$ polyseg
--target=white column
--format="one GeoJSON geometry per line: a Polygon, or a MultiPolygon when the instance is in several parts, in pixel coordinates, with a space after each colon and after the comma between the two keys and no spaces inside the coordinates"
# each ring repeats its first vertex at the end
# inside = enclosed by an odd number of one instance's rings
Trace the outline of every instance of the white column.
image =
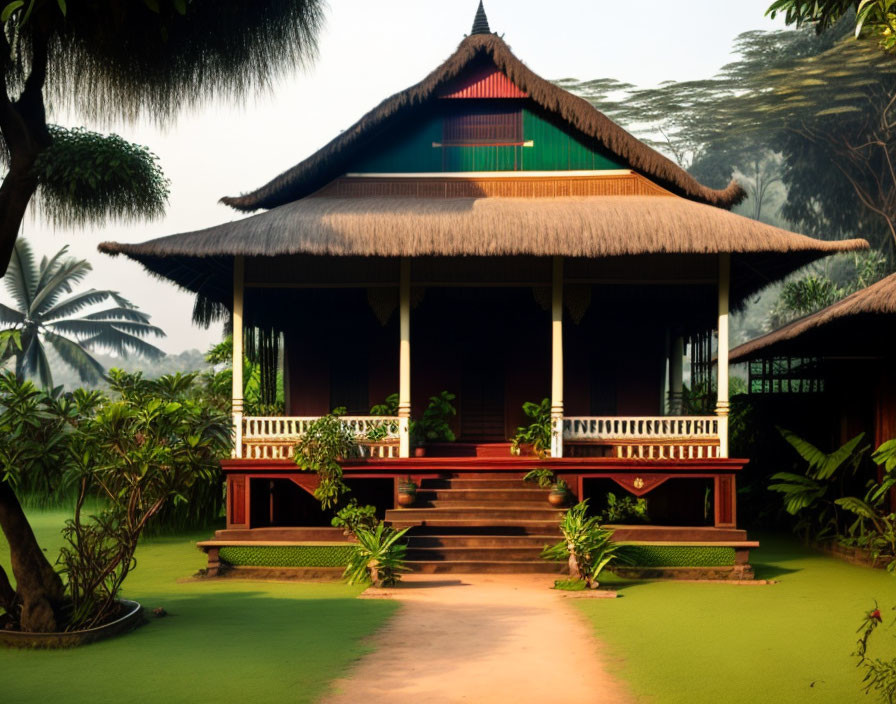
{"type": "Polygon", "coordinates": [[[553,259],[552,276],[552,365],[551,388],[551,457],[563,457],[563,416],[564,412],[563,389],[563,342],[562,331],[563,309],[563,258],[556,255],[553,259]]]}
{"type": "Polygon", "coordinates": [[[681,415],[682,411],[683,389],[683,372],[684,340],[682,336],[676,335],[672,340],[670,352],[669,415],[681,415]]]}
{"type": "Polygon", "coordinates": [[[399,306],[400,328],[399,391],[399,403],[398,407],[399,423],[399,457],[405,458],[410,456],[410,432],[409,428],[411,411],[411,362],[410,331],[410,259],[402,258],[400,263],[399,306]]]}
{"type": "Polygon", "coordinates": [[[728,418],[730,405],[729,400],[729,304],[730,282],[730,254],[724,253],[719,255],[718,298],[718,339],[717,362],[717,400],[716,413],[718,417],[720,442],[719,457],[728,457],[728,418]]]}
{"type": "Polygon", "coordinates": [[[232,360],[232,418],[234,429],[234,457],[242,458],[243,381],[243,318],[244,296],[244,256],[235,256],[234,260],[233,273],[232,360]]]}

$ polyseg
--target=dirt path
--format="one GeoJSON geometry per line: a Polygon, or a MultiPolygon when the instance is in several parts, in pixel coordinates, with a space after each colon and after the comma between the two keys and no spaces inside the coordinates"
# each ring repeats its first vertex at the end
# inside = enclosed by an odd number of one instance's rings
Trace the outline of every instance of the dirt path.
{"type": "Polygon", "coordinates": [[[390,624],[376,637],[376,651],[361,659],[346,679],[336,681],[332,694],[323,700],[326,704],[429,703],[480,702],[494,704],[505,702],[517,704],[562,702],[625,703],[633,701],[620,682],[610,675],[607,661],[584,619],[575,612],[569,600],[548,588],[555,577],[548,575],[410,575],[403,580],[402,586],[383,596],[400,600],[404,606],[390,624]]]}

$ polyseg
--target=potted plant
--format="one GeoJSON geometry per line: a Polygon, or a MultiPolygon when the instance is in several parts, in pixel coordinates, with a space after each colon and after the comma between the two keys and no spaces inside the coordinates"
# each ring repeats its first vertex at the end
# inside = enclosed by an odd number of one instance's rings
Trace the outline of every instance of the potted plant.
{"type": "Polygon", "coordinates": [[[511,441],[511,455],[532,454],[542,459],[550,455],[551,439],[551,402],[549,398],[545,398],[539,403],[525,402],[522,407],[526,416],[532,420],[531,425],[518,427],[516,434],[511,441]]]}
{"type": "Polygon", "coordinates": [[[557,507],[561,507],[565,505],[568,499],[569,493],[568,485],[564,480],[558,479],[552,486],[548,496],[548,500],[551,506],[557,507]]]}
{"type": "Polygon", "coordinates": [[[456,437],[450,425],[451,418],[456,415],[456,410],[453,404],[456,395],[447,391],[443,391],[436,395],[429,398],[429,402],[420,420],[411,423],[411,434],[415,446],[414,455],[418,457],[426,456],[424,444],[446,442],[454,442],[456,437]]]}
{"type": "Polygon", "coordinates": [[[559,507],[564,506],[568,500],[569,494],[568,484],[563,480],[557,478],[553,471],[543,468],[536,468],[527,473],[523,478],[525,482],[533,482],[543,489],[551,488],[547,499],[552,506],[559,507]]]}
{"type": "Polygon", "coordinates": [[[405,507],[413,505],[416,499],[417,485],[410,477],[398,481],[398,502],[399,506],[405,507]]]}

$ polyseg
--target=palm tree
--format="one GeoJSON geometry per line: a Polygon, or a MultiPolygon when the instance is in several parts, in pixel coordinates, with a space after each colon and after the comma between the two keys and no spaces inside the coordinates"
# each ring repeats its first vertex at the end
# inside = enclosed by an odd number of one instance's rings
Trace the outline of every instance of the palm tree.
{"type": "Polygon", "coordinates": [[[17,377],[37,376],[44,387],[52,388],[52,376],[47,354],[47,345],[53,349],[62,361],[75,369],[83,382],[95,382],[102,378],[104,367],[87,351],[99,348],[124,356],[132,352],[154,359],[165,355],[163,351],[140,338],[150,335],[165,336],[162,330],[149,324],[149,316],[137,310],[134,305],[114,291],[91,289],[71,295],[75,284],[80,283],[93,268],[87,261],[66,256],[69,247],[64,247],[48,260],[45,256],[37,267],[29,242],[20,238],[15,245],[9,268],[4,278],[7,290],[18,307],[13,308],[0,303],[0,324],[12,325],[11,330],[18,332],[18,349],[13,352],[17,377]],[[116,306],[82,315],[83,309],[108,300],[112,300],[116,306]]]}

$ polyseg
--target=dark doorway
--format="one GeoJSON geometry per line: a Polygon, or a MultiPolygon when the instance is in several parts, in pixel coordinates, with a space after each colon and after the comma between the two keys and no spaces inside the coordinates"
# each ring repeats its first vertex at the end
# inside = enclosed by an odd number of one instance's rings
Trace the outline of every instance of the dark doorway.
{"type": "Polygon", "coordinates": [[[251,480],[250,528],[271,527],[324,526],[330,525],[330,516],[320,508],[320,502],[309,493],[288,479],[270,479],[260,478],[251,480]]]}

